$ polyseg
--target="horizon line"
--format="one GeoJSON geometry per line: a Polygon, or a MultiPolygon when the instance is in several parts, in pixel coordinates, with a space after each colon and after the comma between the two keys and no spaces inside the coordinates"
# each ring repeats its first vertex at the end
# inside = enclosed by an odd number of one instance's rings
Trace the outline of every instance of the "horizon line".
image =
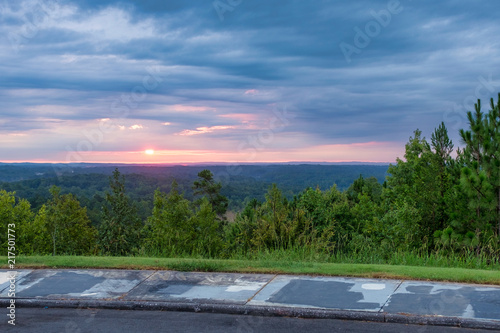
{"type": "Polygon", "coordinates": [[[169,165],[173,166],[178,165],[208,165],[206,164],[215,165],[245,165],[268,164],[389,164],[397,162],[395,161],[320,161],[294,161],[272,162],[265,161],[255,162],[209,162],[211,161],[204,162],[87,162],[73,162],[51,161],[0,161],[0,164],[63,164],[67,165],[84,164],[92,164],[113,165],[117,164],[126,165],[169,165]]]}

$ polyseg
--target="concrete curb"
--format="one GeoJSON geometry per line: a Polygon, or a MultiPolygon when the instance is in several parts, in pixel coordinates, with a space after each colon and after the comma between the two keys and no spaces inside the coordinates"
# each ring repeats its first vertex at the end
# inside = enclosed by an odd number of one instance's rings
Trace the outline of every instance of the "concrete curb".
{"type": "MultiPolygon", "coordinates": [[[[374,312],[323,309],[291,307],[262,306],[216,303],[161,302],[139,301],[73,300],[27,299],[17,298],[15,303],[18,308],[26,307],[31,308],[42,307],[74,309],[83,308],[127,310],[143,310],[216,313],[261,316],[292,317],[314,319],[331,319],[350,320],[407,324],[460,327],[465,328],[495,330],[500,330],[500,321],[440,316],[426,316],[410,314],[397,314],[374,312]]],[[[10,299],[0,298],[0,307],[7,307],[10,303],[10,299]]]]}

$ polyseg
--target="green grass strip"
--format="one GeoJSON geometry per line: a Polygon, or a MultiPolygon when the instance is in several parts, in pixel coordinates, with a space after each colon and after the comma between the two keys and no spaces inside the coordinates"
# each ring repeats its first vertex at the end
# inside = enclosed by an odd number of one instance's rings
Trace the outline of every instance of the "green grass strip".
{"type": "MultiPolygon", "coordinates": [[[[166,270],[212,272],[264,273],[277,274],[297,274],[375,278],[417,280],[440,281],[500,285],[500,270],[481,270],[475,269],[390,265],[301,262],[295,261],[253,260],[233,260],[211,259],[130,257],[42,256],[17,256],[15,269],[30,268],[73,268],[84,269],[89,268],[147,270],[166,270]]],[[[0,257],[3,263],[7,263],[7,257],[0,257]]],[[[7,264],[0,265],[1,269],[8,269],[7,264]]]]}

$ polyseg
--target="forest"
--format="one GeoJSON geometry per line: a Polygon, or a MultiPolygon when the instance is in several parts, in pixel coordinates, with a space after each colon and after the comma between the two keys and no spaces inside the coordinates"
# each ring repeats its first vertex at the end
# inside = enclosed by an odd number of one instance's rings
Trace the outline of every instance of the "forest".
{"type": "MultiPolygon", "coordinates": [[[[459,131],[462,146],[456,149],[443,122],[426,139],[417,128],[406,143],[404,156],[388,167],[385,179],[362,175],[343,188],[336,185],[325,187],[323,183],[296,191],[288,184],[269,184],[264,188],[247,183],[248,189],[240,189],[243,195],[232,208],[237,214],[229,219],[230,201],[226,187],[231,186],[238,192],[238,183],[219,181],[211,167],[197,169],[197,178],[188,185],[185,179],[170,179],[169,186],[159,186],[154,190],[147,186],[133,198],[128,195],[126,178],[131,177],[145,177],[113,170],[111,177],[81,174],[79,179],[90,182],[99,177],[98,196],[90,210],[67,186],[64,193],[54,178],[26,180],[14,183],[2,183],[0,187],[1,255],[7,252],[7,224],[15,224],[17,254],[52,254],[171,257],[234,258],[256,258],[268,254],[284,255],[302,260],[372,263],[407,263],[412,260],[424,263],[443,260],[449,264],[458,264],[468,267],[499,267],[500,247],[500,93],[497,104],[491,99],[488,111],[483,113],[480,100],[475,106],[475,110],[467,113],[469,127],[459,131]],[[34,181],[45,190],[52,180],[48,198],[33,196],[34,181]],[[140,199],[149,195],[153,198],[150,203],[140,199]]],[[[88,197],[97,189],[88,184],[88,197]]],[[[57,180],[64,184],[65,175],[57,180]]]]}
{"type": "MultiPolygon", "coordinates": [[[[168,194],[175,179],[179,191],[189,200],[193,200],[194,196],[192,185],[199,172],[208,167],[203,165],[183,166],[75,164],[65,166],[45,164],[0,164],[0,183],[0,189],[16,193],[15,197],[27,199],[30,203],[33,211],[37,211],[51,198],[50,189],[54,184],[60,188],[62,194],[72,193],[87,209],[87,213],[94,227],[99,227],[102,216],[102,208],[106,193],[109,189],[109,178],[117,167],[125,177],[125,185],[129,198],[134,202],[141,220],[145,221],[151,213],[153,207],[154,193],[157,188],[168,194]]],[[[372,176],[383,182],[387,174],[388,165],[351,165],[265,164],[263,165],[240,165],[236,168],[218,165],[209,166],[216,180],[222,182],[221,193],[228,198],[228,213],[230,221],[235,213],[242,210],[251,199],[264,200],[266,191],[273,183],[277,184],[285,196],[290,199],[308,187],[327,189],[336,184],[340,190],[346,190],[359,175],[372,176]],[[228,179],[228,171],[233,171],[228,179]]]]}

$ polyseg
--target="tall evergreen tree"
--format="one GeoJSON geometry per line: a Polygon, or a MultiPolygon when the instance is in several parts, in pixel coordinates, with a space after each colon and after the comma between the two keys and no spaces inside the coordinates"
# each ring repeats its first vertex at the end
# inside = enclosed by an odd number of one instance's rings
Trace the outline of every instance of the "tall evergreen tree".
{"type": "Polygon", "coordinates": [[[451,189],[454,181],[453,178],[452,171],[454,164],[451,154],[454,146],[448,135],[448,133],[444,122],[442,122],[439,127],[435,129],[431,136],[431,144],[434,154],[433,165],[436,172],[436,177],[438,192],[437,199],[437,214],[436,223],[433,229],[442,229],[449,221],[449,217],[446,212],[446,208],[447,204],[446,199],[448,193],[451,189]]]}
{"type": "Polygon", "coordinates": [[[469,199],[469,206],[476,215],[470,219],[470,228],[475,230],[478,237],[484,232],[493,231],[500,237],[500,116],[499,112],[500,104],[500,95],[499,93],[497,105],[492,98],[490,102],[491,110],[485,115],[481,110],[481,103],[480,99],[475,105],[475,112],[467,112],[470,130],[460,130],[460,136],[466,146],[460,153],[459,159],[465,164],[461,173],[461,183],[464,190],[469,199]]]}
{"type": "Polygon", "coordinates": [[[108,255],[123,256],[137,251],[139,247],[141,222],[137,214],[136,208],[131,204],[129,199],[125,192],[125,183],[124,176],[121,176],[119,171],[116,168],[111,178],[110,176],[110,183],[111,193],[106,193],[106,197],[107,205],[103,206],[103,219],[99,229],[99,244],[102,252],[108,255]]]}
{"type": "Polygon", "coordinates": [[[216,213],[219,218],[224,219],[224,214],[226,213],[228,205],[228,198],[220,194],[222,186],[221,182],[215,182],[212,172],[206,169],[198,173],[198,180],[195,181],[193,185],[194,195],[205,195],[212,206],[213,211],[216,213]]]}

